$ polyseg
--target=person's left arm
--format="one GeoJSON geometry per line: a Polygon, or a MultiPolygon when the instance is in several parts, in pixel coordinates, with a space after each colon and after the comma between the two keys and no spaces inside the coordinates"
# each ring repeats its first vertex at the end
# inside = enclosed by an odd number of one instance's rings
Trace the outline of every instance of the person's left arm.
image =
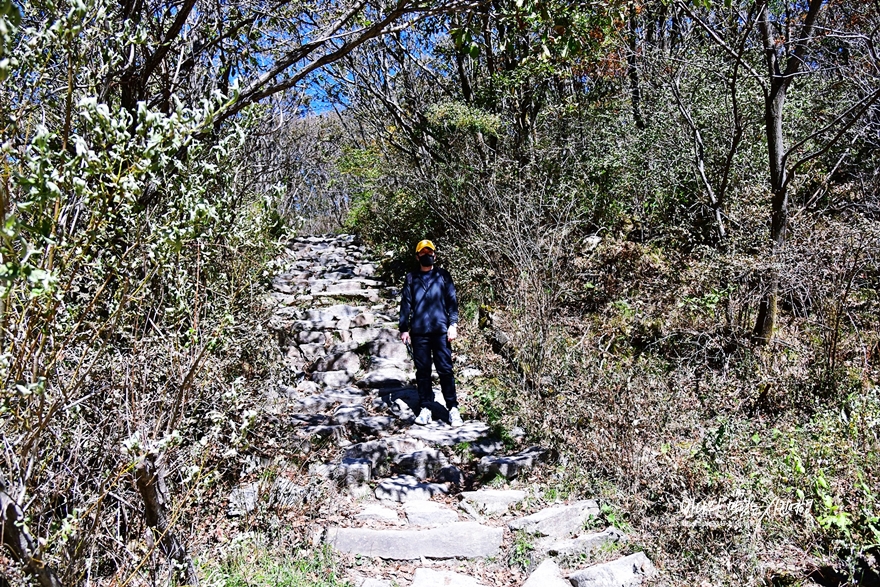
{"type": "Polygon", "coordinates": [[[449,341],[457,337],[457,326],[459,319],[457,292],[451,277],[447,271],[447,279],[445,280],[444,295],[445,307],[447,312],[448,326],[447,330],[449,341]]]}

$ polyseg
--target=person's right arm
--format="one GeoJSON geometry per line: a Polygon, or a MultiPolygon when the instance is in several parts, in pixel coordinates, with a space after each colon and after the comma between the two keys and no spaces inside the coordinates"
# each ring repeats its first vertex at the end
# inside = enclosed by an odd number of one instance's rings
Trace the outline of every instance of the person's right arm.
{"type": "Polygon", "coordinates": [[[400,307],[399,322],[400,339],[406,344],[410,344],[410,339],[409,328],[410,330],[409,317],[412,303],[411,296],[411,292],[412,288],[408,287],[407,277],[404,282],[402,290],[400,307]]]}

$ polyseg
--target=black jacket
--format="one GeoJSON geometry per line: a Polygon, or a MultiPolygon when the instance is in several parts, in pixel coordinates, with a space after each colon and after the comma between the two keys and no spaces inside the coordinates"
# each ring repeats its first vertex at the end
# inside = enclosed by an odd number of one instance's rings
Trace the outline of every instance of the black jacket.
{"type": "Polygon", "coordinates": [[[415,334],[434,334],[447,332],[448,327],[458,322],[458,304],[456,291],[451,277],[447,271],[438,266],[429,271],[418,271],[409,273],[406,277],[401,298],[399,324],[400,331],[415,334]]]}

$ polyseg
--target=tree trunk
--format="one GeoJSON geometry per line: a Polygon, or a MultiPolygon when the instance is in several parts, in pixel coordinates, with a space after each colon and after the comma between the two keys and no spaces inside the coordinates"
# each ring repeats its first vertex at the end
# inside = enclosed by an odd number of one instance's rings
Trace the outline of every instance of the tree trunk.
{"type": "Polygon", "coordinates": [[[628,76],[630,84],[631,101],[634,121],[638,129],[644,130],[647,126],[642,115],[641,108],[641,90],[638,70],[637,67],[637,52],[638,48],[637,39],[638,30],[637,15],[634,4],[630,6],[630,17],[629,48],[627,60],[628,66],[628,76]]]}
{"type": "Polygon", "coordinates": [[[13,555],[37,581],[41,587],[63,587],[52,568],[46,565],[35,556],[36,543],[23,524],[24,515],[17,503],[4,491],[0,490],[0,517],[2,521],[0,528],[2,535],[2,544],[6,546],[13,555]]]}
{"type": "Polygon", "coordinates": [[[786,150],[783,129],[783,113],[787,90],[793,79],[802,69],[806,53],[823,0],[810,0],[803,24],[794,40],[788,31],[784,38],[794,49],[787,52],[788,56],[783,70],[780,64],[780,56],[777,52],[777,42],[768,20],[767,2],[761,4],[757,23],[761,36],[769,80],[769,84],[764,86],[765,120],[772,198],[770,241],[770,259],[773,265],[767,273],[769,285],[760,302],[758,315],[753,332],[753,339],[760,344],[766,344],[773,336],[776,324],[779,283],[778,257],[785,243],[788,219],[788,180],[785,159],[786,150]]]}
{"type": "Polygon", "coordinates": [[[164,471],[158,455],[147,452],[135,468],[135,477],[137,488],[145,504],[145,520],[164,555],[174,563],[177,580],[180,585],[198,586],[199,582],[194,566],[185,548],[171,530],[167,508],[170,501],[164,479],[164,471]]]}
{"type": "MultiPolygon", "coordinates": [[[[784,161],[785,145],[783,130],[783,112],[788,82],[777,78],[772,81],[770,90],[765,98],[765,129],[766,133],[772,197],[771,210],[770,247],[769,256],[774,265],[777,257],[785,243],[788,219],[788,203],[787,174],[784,161]]],[[[762,297],[753,333],[754,340],[760,344],[767,344],[772,337],[776,326],[778,305],[779,276],[776,267],[769,269],[767,276],[769,284],[762,297]]]]}

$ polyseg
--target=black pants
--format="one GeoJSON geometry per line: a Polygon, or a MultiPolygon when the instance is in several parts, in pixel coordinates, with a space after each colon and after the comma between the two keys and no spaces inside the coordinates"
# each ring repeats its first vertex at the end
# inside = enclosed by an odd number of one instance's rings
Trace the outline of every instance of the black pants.
{"type": "Polygon", "coordinates": [[[411,334],[411,339],[413,354],[416,370],[416,377],[420,402],[421,407],[427,407],[435,401],[431,382],[431,366],[433,354],[433,362],[439,376],[442,393],[448,409],[458,406],[453,373],[451,351],[446,332],[436,334],[411,334]]]}

